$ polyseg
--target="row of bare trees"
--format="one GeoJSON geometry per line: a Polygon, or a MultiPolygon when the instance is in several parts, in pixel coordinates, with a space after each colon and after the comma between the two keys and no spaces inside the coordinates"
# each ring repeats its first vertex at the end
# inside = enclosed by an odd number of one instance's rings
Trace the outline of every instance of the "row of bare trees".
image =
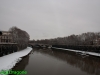
{"type": "Polygon", "coordinates": [[[20,29],[17,27],[12,27],[8,30],[12,33],[13,41],[13,42],[18,44],[20,50],[21,49],[25,49],[27,46],[30,38],[29,34],[25,31],[20,29]]]}
{"type": "Polygon", "coordinates": [[[60,37],[52,39],[48,39],[38,40],[37,41],[33,40],[29,41],[32,43],[38,43],[45,44],[58,45],[100,45],[100,32],[94,32],[96,33],[92,32],[86,32],[88,33],[83,33],[80,35],[73,35],[75,34],[68,36],[64,37],[60,37]]]}

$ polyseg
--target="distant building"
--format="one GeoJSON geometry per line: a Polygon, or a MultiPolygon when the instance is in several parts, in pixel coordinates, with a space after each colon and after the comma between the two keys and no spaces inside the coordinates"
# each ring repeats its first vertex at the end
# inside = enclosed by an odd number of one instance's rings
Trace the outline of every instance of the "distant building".
{"type": "Polygon", "coordinates": [[[13,42],[13,38],[11,32],[7,31],[0,31],[0,43],[12,43],[13,42]]]}

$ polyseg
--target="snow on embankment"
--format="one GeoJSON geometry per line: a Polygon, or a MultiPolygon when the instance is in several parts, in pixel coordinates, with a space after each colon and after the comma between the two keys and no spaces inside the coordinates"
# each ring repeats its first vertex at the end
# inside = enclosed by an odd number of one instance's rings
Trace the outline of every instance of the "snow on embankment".
{"type": "Polygon", "coordinates": [[[56,49],[60,49],[69,51],[78,52],[85,54],[91,55],[94,56],[100,56],[100,53],[91,52],[85,51],[75,50],[62,48],[52,47],[52,48],[56,49]]]}
{"type": "Polygon", "coordinates": [[[20,51],[7,55],[6,55],[2,57],[0,57],[0,71],[3,70],[9,70],[15,66],[17,62],[18,63],[22,58],[21,57],[25,56],[30,53],[30,50],[31,52],[32,48],[28,47],[25,49],[20,51]]]}

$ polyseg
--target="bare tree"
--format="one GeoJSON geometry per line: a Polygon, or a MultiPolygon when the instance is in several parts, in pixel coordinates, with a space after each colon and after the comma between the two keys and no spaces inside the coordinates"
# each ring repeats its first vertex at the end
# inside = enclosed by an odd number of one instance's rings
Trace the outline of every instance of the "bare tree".
{"type": "MultiPolygon", "coordinates": [[[[79,35],[73,35],[75,34],[68,36],[64,37],[60,37],[52,39],[47,39],[35,41],[37,43],[47,44],[58,45],[95,45],[95,42],[94,44],[95,40],[98,40],[98,38],[100,42],[100,32],[96,33],[92,32],[86,32],[88,33],[83,33],[79,35]]],[[[100,46],[100,43],[98,43],[99,44],[100,46]]]]}
{"type": "Polygon", "coordinates": [[[16,27],[13,27],[8,30],[12,33],[13,39],[13,41],[16,43],[18,43],[20,49],[23,49],[27,47],[30,37],[28,33],[27,32],[16,27]]]}

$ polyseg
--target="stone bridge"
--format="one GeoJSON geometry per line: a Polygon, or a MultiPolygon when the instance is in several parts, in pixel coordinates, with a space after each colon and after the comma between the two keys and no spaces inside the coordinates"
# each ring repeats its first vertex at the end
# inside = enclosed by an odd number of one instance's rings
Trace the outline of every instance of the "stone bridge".
{"type": "Polygon", "coordinates": [[[29,43],[29,46],[33,48],[33,47],[44,48],[51,48],[52,46],[53,45],[45,44],[41,44],[37,43],[39,44],[35,43],[29,43]]]}

